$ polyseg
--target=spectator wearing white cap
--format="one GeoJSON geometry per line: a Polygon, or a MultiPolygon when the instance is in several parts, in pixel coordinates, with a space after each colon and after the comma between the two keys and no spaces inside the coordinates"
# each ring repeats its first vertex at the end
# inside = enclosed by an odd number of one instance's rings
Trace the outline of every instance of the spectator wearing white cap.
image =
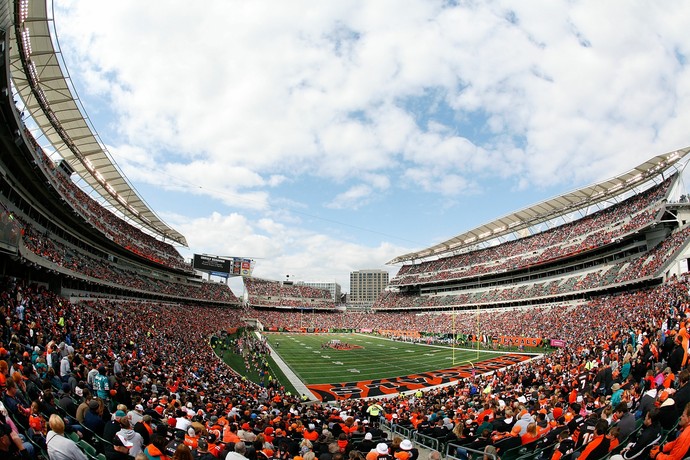
{"type": "Polygon", "coordinates": [[[376,444],[373,440],[373,436],[371,432],[367,432],[364,437],[364,438],[357,446],[357,450],[363,453],[367,453],[376,448],[376,444]]]}
{"type": "Polygon", "coordinates": [[[391,457],[389,453],[389,446],[385,443],[382,442],[377,444],[375,449],[370,452],[366,456],[366,460],[391,460],[391,457]]]}
{"type": "Polygon", "coordinates": [[[412,443],[409,439],[405,439],[400,443],[399,447],[393,455],[395,459],[400,460],[416,460],[418,456],[418,451],[414,447],[412,443]]]}
{"type": "Polygon", "coordinates": [[[128,419],[129,417],[131,425],[133,426],[142,421],[144,408],[141,404],[136,404],[133,410],[131,410],[127,413],[128,419]]]}

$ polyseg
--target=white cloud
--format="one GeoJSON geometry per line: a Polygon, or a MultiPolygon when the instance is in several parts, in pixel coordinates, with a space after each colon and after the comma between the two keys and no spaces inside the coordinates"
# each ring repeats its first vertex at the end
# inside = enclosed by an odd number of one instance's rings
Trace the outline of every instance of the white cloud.
{"type": "Polygon", "coordinates": [[[436,173],[428,169],[420,169],[408,169],[404,174],[404,179],[408,180],[408,187],[419,186],[423,190],[427,192],[434,192],[443,195],[453,196],[463,193],[471,193],[477,186],[463,177],[458,175],[436,173]]]}
{"type": "Polygon", "coordinates": [[[167,219],[188,236],[188,242],[191,248],[198,252],[206,252],[221,255],[240,255],[258,253],[263,254],[267,252],[277,250],[277,246],[272,243],[265,235],[261,235],[256,232],[256,227],[243,215],[235,213],[223,215],[214,211],[210,216],[192,219],[179,215],[166,215],[167,219]]]}
{"type": "Polygon", "coordinates": [[[368,202],[373,189],[365,184],[361,184],[352,187],[343,193],[336,196],[327,206],[331,208],[338,209],[348,208],[357,209],[363,204],[368,202]]]}
{"type": "Polygon", "coordinates": [[[268,207],[268,192],[261,190],[251,190],[258,187],[275,187],[283,183],[287,178],[282,175],[272,175],[265,179],[255,172],[241,166],[232,166],[204,161],[193,161],[185,165],[178,163],[157,163],[156,158],[143,149],[135,146],[123,145],[109,148],[110,153],[119,159],[118,164],[129,172],[128,176],[130,180],[151,184],[168,191],[179,191],[194,195],[209,196],[236,208],[264,209],[268,207]]]}
{"type": "Polygon", "coordinates": [[[381,190],[385,190],[389,188],[391,184],[390,180],[387,176],[379,174],[363,174],[361,178],[370,184],[375,188],[381,190]]]}
{"type": "Polygon", "coordinates": [[[363,184],[357,184],[352,186],[344,192],[337,195],[333,200],[326,204],[326,207],[334,209],[343,209],[347,208],[356,210],[370,202],[390,187],[390,179],[386,176],[379,174],[363,173],[360,178],[367,183],[363,184]]]}
{"type": "Polygon", "coordinates": [[[195,170],[201,157],[209,167],[246,168],[261,176],[307,174],[346,180],[366,171],[391,175],[391,166],[406,160],[421,168],[430,162],[442,166],[449,176],[506,175],[505,161],[518,161],[494,156],[494,161],[481,161],[501,136],[524,138],[513,146],[529,154],[507,170],[529,182],[552,183],[557,170],[569,180],[598,179],[597,171],[579,168],[577,158],[586,150],[588,158],[617,157],[631,166],[638,159],[682,141],[681,132],[660,140],[657,129],[675,123],[679,105],[687,109],[688,97],[678,100],[677,83],[681,81],[673,50],[687,48],[679,17],[687,17],[687,6],[631,8],[623,3],[489,4],[443,8],[442,3],[410,2],[403,10],[393,2],[327,4],[307,2],[285,4],[206,1],[203,8],[190,8],[185,2],[169,1],[164,15],[153,5],[123,1],[74,3],[72,17],[59,17],[58,31],[88,46],[69,50],[90,89],[102,95],[109,86],[125,137],[132,143],[150,148],[173,148],[189,158],[175,167],[195,170]],[[486,127],[494,137],[481,141],[457,135],[453,126],[430,130],[414,124],[400,102],[410,96],[422,96],[427,88],[440,88],[458,114],[483,110],[487,113],[486,127]],[[634,161],[620,151],[636,147],[634,161]],[[216,17],[224,17],[224,27],[217,27],[216,17]]]}
{"type": "MultiPolygon", "coordinates": [[[[189,246],[197,253],[205,253],[223,256],[250,257],[255,260],[255,276],[273,279],[284,279],[285,274],[290,274],[291,279],[307,281],[327,281],[334,280],[342,285],[346,293],[349,288],[349,271],[365,268],[378,268],[394,272],[398,270],[382,264],[410,249],[384,242],[374,248],[310,231],[284,225],[271,219],[265,218],[253,221],[243,215],[235,213],[228,215],[213,212],[210,216],[194,219],[179,215],[164,215],[166,219],[188,237],[189,246]]],[[[185,256],[191,259],[191,252],[185,251],[185,256]]]]}
{"type": "MultiPolygon", "coordinates": [[[[214,231],[197,242],[225,252],[254,252],[304,269],[333,262],[318,251],[347,250],[370,261],[362,247],[342,244],[314,231],[299,230],[304,224],[295,209],[316,217],[324,206],[349,212],[378,204],[395,212],[397,194],[418,190],[437,195],[445,202],[462,202],[463,194],[481,195],[484,181],[505,181],[520,191],[589,183],[624,171],[654,155],[688,145],[687,128],[690,115],[690,43],[686,37],[690,4],[679,0],[664,3],[594,2],[458,2],[410,0],[403,9],[397,1],[288,2],[209,0],[198,8],[180,0],[166,1],[163,15],[159,3],[128,0],[76,2],[59,0],[56,24],[73,79],[84,87],[84,94],[109,103],[94,110],[113,112],[117,138],[106,140],[128,178],[167,191],[183,191],[221,209],[219,221],[176,221],[191,242],[204,224],[240,232],[236,236],[214,231]],[[309,183],[328,184],[328,190],[312,190],[288,197],[282,193],[309,183]],[[251,223],[229,212],[235,209],[264,212],[251,223]],[[70,7],[69,15],[61,14],[63,4],[70,7]]],[[[371,253],[383,257],[390,247],[383,244],[371,253]]]]}

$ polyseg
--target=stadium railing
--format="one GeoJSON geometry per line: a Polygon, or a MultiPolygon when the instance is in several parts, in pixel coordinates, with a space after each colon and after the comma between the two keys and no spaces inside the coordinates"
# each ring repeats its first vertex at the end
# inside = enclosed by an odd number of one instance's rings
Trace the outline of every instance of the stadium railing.
{"type": "Polygon", "coordinates": [[[393,424],[391,428],[391,432],[394,434],[398,434],[407,439],[412,439],[413,433],[414,435],[414,430],[412,429],[406,428],[400,425],[394,424],[393,424]]]}
{"type": "Polygon", "coordinates": [[[417,443],[422,445],[430,449],[439,450],[440,443],[439,439],[434,438],[426,435],[421,434],[415,431],[413,434],[412,440],[417,443]]]}

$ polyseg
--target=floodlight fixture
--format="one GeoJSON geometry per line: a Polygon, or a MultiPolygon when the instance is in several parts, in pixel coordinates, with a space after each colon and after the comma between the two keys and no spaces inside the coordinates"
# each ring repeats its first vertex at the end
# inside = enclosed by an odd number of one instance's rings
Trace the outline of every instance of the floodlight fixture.
{"type": "MultiPolygon", "coordinates": [[[[30,77],[33,82],[38,83],[39,79],[38,74],[35,63],[31,61],[28,66],[29,74],[30,77]]],[[[46,103],[45,96],[42,91],[40,91],[41,97],[42,102],[46,103]]]]}
{"type": "Polygon", "coordinates": [[[626,182],[626,183],[630,183],[639,181],[642,177],[642,175],[641,173],[629,178],[626,182]]]}
{"type": "Polygon", "coordinates": [[[21,0],[19,6],[19,22],[22,23],[27,19],[28,15],[29,6],[28,5],[28,0],[21,0]]]}
{"type": "Polygon", "coordinates": [[[28,28],[24,28],[21,33],[22,37],[22,42],[25,53],[26,56],[30,56],[32,52],[30,36],[30,32],[28,28]]]}
{"type": "Polygon", "coordinates": [[[608,189],[609,193],[615,192],[617,190],[621,189],[623,185],[620,183],[619,183],[614,186],[608,189]]]}

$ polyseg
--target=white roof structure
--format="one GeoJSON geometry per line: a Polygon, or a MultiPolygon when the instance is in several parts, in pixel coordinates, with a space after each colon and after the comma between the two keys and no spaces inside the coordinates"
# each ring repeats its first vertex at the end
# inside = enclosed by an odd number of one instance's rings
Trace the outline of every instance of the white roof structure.
{"type": "Polygon", "coordinates": [[[388,265],[457,253],[488,241],[525,230],[558,217],[610,199],[623,194],[663,174],[667,177],[679,169],[680,163],[690,152],[690,146],[671,152],[656,156],[636,167],[620,175],[560,196],[542,202],[505,216],[449,239],[443,242],[419,251],[401,255],[388,262],[388,265]]]}
{"type": "Polygon", "coordinates": [[[182,245],[188,246],[184,236],[164,223],[138,194],[119,169],[91,125],[66,72],[60,64],[59,55],[60,51],[54,46],[46,0],[19,0],[19,11],[14,15],[18,22],[11,31],[10,73],[12,81],[28,112],[50,143],[75,172],[95,191],[124,216],[130,219],[135,226],[146,228],[149,232],[182,245]]]}

